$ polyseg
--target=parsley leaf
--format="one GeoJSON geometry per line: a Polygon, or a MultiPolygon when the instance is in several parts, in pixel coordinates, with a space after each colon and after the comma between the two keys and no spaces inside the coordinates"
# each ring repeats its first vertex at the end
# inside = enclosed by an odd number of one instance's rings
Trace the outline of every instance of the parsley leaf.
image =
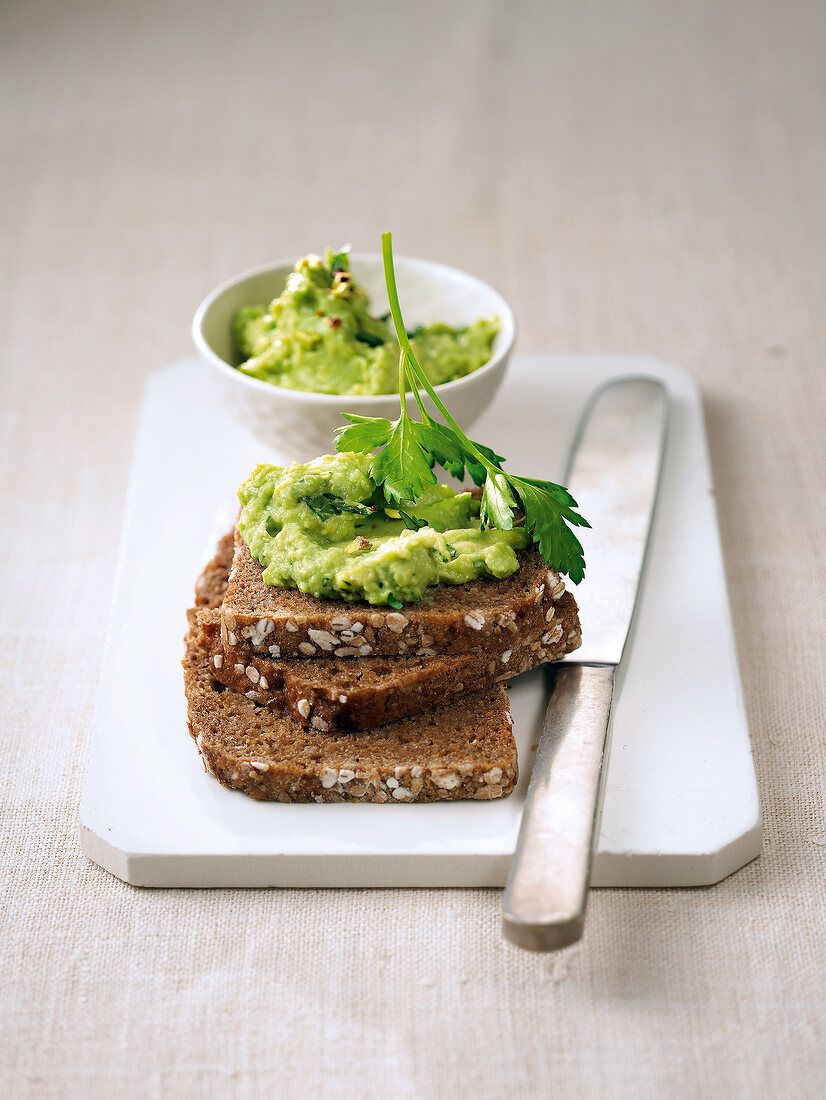
{"type": "Polygon", "coordinates": [[[463,480],[465,475],[465,454],[461,442],[450,428],[437,422],[425,412],[423,419],[421,438],[428,449],[434,463],[440,465],[459,481],[463,480]]]}
{"type": "Polygon", "coordinates": [[[335,430],[337,451],[350,451],[366,454],[379,447],[383,446],[388,442],[394,425],[385,418],[377,418],[361,416],[356,414],[343,414],[345,418],[351,422],[351,426],[342,426],[335,430]]]}
{"type": "Polygon", "coordinates": [[[417,500],[425,484],[433,484],[437,480],[432,470],[428,452],[420,437],[420,424],[411,420],[405,411],[393,425],[387,444],[374,459],[371,468],[371,475],[377,485],[383,486],[386,499],[400,504],[417,500]]]}
{"type": "Polygon", "coordinates": [[[564,521],[574,526],[590,526],[580,515],[572,510],[577,504],[564,488],[553,483],[516,477],[509,479],[520,497],[525,516],[525,526],[538,544],[544,560],[557,570],[566,572],[574,583],[578,583],[583,579],[585,566],[583,548],[571,529],[564,521]]]}
{"type": "Polygon", "coordinates": [[[517,503],[506,476],[503,471],[496,471],[486,477],[481,507],[481,514],[483,525],[488,526],[493,526],[501,530],[509,530],[513,528],[513,512],[517,503]]]}
{"type": "MultiPolygon", "coordinates": [[[[435,463],[441,466],[459,481],[465,478],[465,469],[475,484],[482,487],[487,479],[487,469],[474,455],[467,450],[462,440],[452,428],[436,421],[426,411],[423,415],[423,437],[435,463]]],[[[486,445],[476,443],[472,445],[497,468],[505,459],[486,445]]]]}
{"type": "Polygon", "coordinates": [[[367,331],[360,331],[355,334],[356,340],[371,347],[377,347],[382,345],[386,342],[381,336],[367,331]]]}
{"type": "Polygon", "coordinates": [[[374,507],[357,503],[351,503],[330,494],[321,494],[323,495],[309,496],[301,499],[319,519],[324,520],[343,513],[349,513],[364,516],[372,515],[376,510],[374,507]]]}
{"type": "Polygon", "coordinates": [[[407,529],[416,531],[427,526],[426,521],[408,513],[406,511],[399,509],[399,514],[407,529]]]}

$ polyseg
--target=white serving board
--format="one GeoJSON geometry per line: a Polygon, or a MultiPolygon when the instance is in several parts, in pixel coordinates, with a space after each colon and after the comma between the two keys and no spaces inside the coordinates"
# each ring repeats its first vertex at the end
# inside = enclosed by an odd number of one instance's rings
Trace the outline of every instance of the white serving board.
{"type": "MultiPolygon", "coordinates": [[[[545,704],[546,680],[541,669],[516,680],[510,689],[521,773],[517,791],[501,801],[370,805],[260,803],[222,787],[204,771],[186,727],[180,663],[185,619],[195,577],[235,515],[235,489],[256,462],[273,459],[220,406],[199,360],[187,360],[157,373],[147,385],[131,473],[110,629],[106,646],[80,823],[82,849],[94,861],[131,884],[168,887],[279,886],[502,886],[507,878],[545,704]]],[[[559,479],[583,403],[597,385],[621,375],[643,374],[664,380],[671,396],[671,417],[661,493],[638,614],[619,681],[600,835],[591,881],[595,886],[687,886],[714,883],[760,854],[761,816],[732,632],[699,391],[687,372],[651,358],[623,356],[517,356],[495,405],[473,429],[473,435],[498,449],[513,471],[559,479]]]]}

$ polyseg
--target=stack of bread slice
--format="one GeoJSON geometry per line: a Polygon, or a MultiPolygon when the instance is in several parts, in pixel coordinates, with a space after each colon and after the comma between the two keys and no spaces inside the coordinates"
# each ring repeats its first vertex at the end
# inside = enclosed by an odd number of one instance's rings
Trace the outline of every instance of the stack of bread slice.
{"type": "Polygon", "coordinates": [[[485,579],[431,590],[421,602],[396,611],[363,603],[321,599],[265,584],[261,569],[237,531],[224,537],[196,585],[195,607],[190,611],[184,668],[189,727],[207,769],[221,782],[255,798],[295,802],[321,801],[408,802],[464,798],[490,799],[511,793],[519,773],[505,682],[520,673],[561,657],[581,644],[576,602],[557,573],[548,570],[535,550],[525,551],[519,572],[504,580],[485,579]]]}

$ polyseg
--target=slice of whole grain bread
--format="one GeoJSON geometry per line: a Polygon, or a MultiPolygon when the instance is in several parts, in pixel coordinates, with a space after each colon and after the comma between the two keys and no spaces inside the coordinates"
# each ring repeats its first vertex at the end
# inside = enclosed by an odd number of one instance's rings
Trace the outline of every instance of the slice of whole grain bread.
{"type": "Polygon", "coordinates": [[[333,657],[271,658],[250,652],[246,646],[225,649],[221,643],[219,611],[200,612],[199,620],[209,643],[213,677],[257,702],[288,713],[294,720],[319,729],[366,729],[445,703],[454,696],[509,679],[548,661],[556,660],[579,644],[579,630],[574,599],[568,592],[555,607],[555,618],[539,638],[514,644],[514,648],[492,653],[477,652],[435,657],[371,656],[354,659],[333,657]]]}
{"type": "Polygon", "coordinates": [[[558,574],[546,568],[537,550],[524,551],[522,568],[504,580],[486,578],[459,585],[441,585],[429,590],[419,603],[406,605],[401,612],[360,602],[316,598],[295,590],[270,586],[263,579],[261,568],[236,530],[233,560],[225,596],[221,608],[221,641],[226,650],[245,642],[252,652],[271,657],[333,655],[339,657],[362,657],[374,655],[442,656],[476,651],[504,652],[521,639],[541,636],[546,608],[543,604],[546,593],[552,601],[561,601],[566,586],[558,574]]]}
{"type": "Polygon", "coordinates": [[[421,802],[463,798],[492,799],[511,793],[519,773],[506,690],[499,684],[459,698],[455,703],[361,733],[335,733],[309,729],[215,682],[210,671],[210,648],[193,608],[188,614],[189,626],[183,663],[189,727],[206,769],[223,784],[258,799],[288,802],[421,802]]]}
{"type": "Polygon", "coordinates": [[[548,593],[544,596],[541,634],[514,640],[512,649],[490,652],[478,649],[468,653],[438,657],[366,656],[356,660],[329,656],[272,658],[256,654],[245,641],[226,648],[221,640],[219,608],[226,585],[229,557],[229,538],[225,538],[198,583],[199,621],[210,647],[211,673],[215,679],[252,700],[288,714],[298,723],[318,729],[367,729],[447,703],[453,697],[509,679],[544,662],[558,659],[581,643],[575,600],[566,591],[556,603],[548,593]]]}

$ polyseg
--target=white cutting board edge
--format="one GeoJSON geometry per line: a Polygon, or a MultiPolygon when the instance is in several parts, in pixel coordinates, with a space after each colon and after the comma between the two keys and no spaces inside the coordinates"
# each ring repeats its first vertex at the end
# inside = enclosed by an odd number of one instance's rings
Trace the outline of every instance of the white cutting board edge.
{"type": "MultiPolygon", "coordinates": [[[[225,413],[204,381],[204,366],[194,358],[161,370],[147,384],[128,491],[112,618],[106,646],[80,823],[81,846],[87,856],[128,883],[156,887],[287,886],[502,886],[507,878],[541,716],[544,687],[540,672],[523,676],[511,690],[522,772],[517,792],[500,802],[389,806],[317,805],[301,807],[256,803],[204,776],[185,728],[179,664],[184,613],[194,576],[234,514],[232,490],[254,462],[270,458],[225,413]]],[[[594,886],[697,886],[717,882],[760,854],[762,823],[726,592],[700,394],[692,378],[682,369],[645,356],[517,356],[497,404],[472,431],[507,455],[511,469],[558,479],[583,402],[596,385],[620,375],[643,374],[666,382],[672,407],[661,495],[630,653],[620,674],[601,828],[591,881],[594,886]]]]}

